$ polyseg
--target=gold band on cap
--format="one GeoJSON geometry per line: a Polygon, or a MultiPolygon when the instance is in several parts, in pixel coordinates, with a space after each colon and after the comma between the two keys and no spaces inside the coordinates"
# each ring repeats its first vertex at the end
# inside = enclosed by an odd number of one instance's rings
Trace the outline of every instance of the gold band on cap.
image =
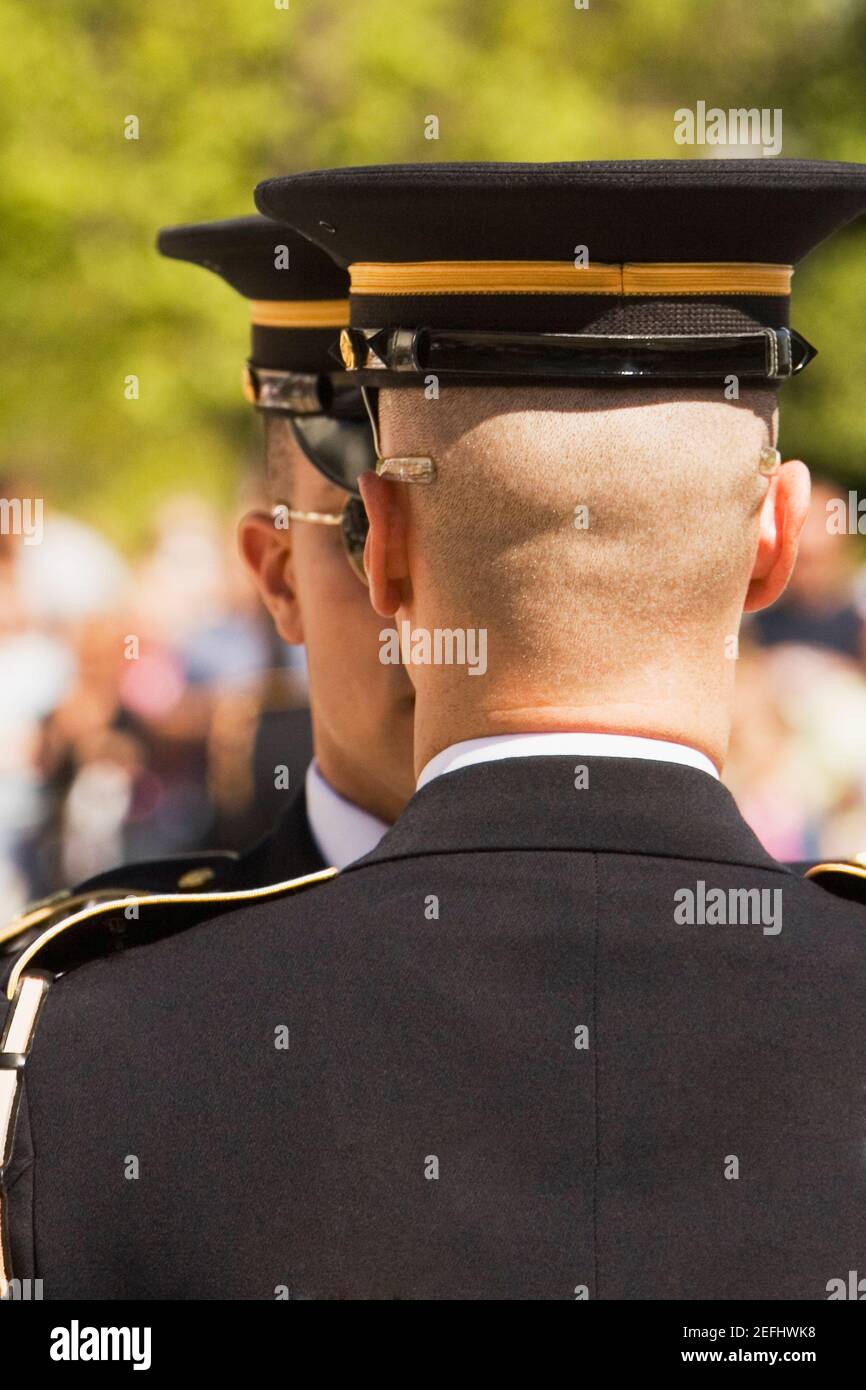
{"type": "Polygon", "coordinates": [[[350,286],[352,295],[522,294],[671,295],[789,295],[793,266],[754,263],[628,263],[613,265],[590,262],[586,267],[558,261],[432,261],[401,263],[356,263],[350,266],[350,286]]]}
{"type": "Polygon", "coordinates": [[[702,295],[723,294],[790,296],[793,267],[789,265],[750,263],[635,263],[623,265],[623,295],[650,295],[689,294],[702,295]]]}
{"type": "Polygon", "coordinates": [[[341,328],[349,322],[349,300],[277,301],[250,301],[251,321],[254,326],[277,328],[341,328]]]}

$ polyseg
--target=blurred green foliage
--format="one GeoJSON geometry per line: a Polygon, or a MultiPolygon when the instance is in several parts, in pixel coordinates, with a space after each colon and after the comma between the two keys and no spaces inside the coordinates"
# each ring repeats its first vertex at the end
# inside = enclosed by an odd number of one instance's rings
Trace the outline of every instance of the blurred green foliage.
{"type": "MultiPolygon", "coordinates": [[[[251,210],[251,189],[264,176],[318,166],[408,160],[672,157],[700,153],[673,144],[674,110],[703,98],[709,105],[783,108],[786,156],[866,160],[866,12],[860,0],[594,0],[584,10],[565,0],[294,0],[284,10],[272,0],[4,0],[0,9],[0,281],[5,329],[0,474],[26,479],[49,499],[90,518],[128,544],[138,537],[155,498],[179,487],[197,486],[221,501],[231,498],[240,464],[256,455],[257,432],[238,389],[247,332],[245,306],[217,278],[157,257],[152,242],[160,224],[230,216],[251,210]],[[140,376],[140,400],[125,400],[124,377],[140,376]],[[124,118],[139,117],[140,139],[124,139],[124,118]],[[424,139],[424,121],[439,116],[440,139],[424,139]]],[[[815,255],[795,277],[796,326],[821,348],[817,363],[783,395],[783,447],[849,482],[866,473],[866,221],[815,255]]]]}

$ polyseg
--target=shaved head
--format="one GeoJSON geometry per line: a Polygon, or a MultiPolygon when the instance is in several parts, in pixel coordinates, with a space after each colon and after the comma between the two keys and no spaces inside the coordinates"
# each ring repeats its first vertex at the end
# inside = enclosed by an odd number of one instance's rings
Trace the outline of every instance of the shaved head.
{"type": "MultiPolygon", "coordinates": [[[[683,706],[728,699],[733,683],[738,628],[762,554],[777,551],[776,498],[787,496],[781,477],[792,464],[768,477],[760,469],[762,451],[776,444],[776,396],[771,390],[744,391],[735,402],[705,388],[635,387],[585,390],[540,386],[447,388],[438,400],[428,400],[421,388],[384,389],[379,396],[382,451],[387,456],[431,456],[437,469],[430,484],[387,483],[405,539],[406,572],[399,615],[418,625],[486,629],[489,667],[489,698],[497,707],[639,709],[654,703],[653,728],[670,737],[683,727],[683,706]]],[[[451,671],[412,674],[416,684],[435,683],[440,701],[457,688],[451,671]]],[[[620,714],[613,727],[646,725],[645,717],[620,714]]]]}
{"type": "Polygon", "coordinates": [[[775,399],[771,393],[752,393],[735,404],[694,391],[649,389],[580,392],[564,388],[452,389],[439,401],[427,401],[416,390],[384,393],[382,420],[387,453],[433,455],[438,470],[435,483],[406,489],[430,584],[468,620],[494,629],[504,626],[528,651],[592,632],[595,653],[637,641],[643,630],[658,640],[659,625],[689,628],[727,617],[744,598],[757,538],[758,517],[769,483],[757,470],[761,449],[773,443],[775,399]]]}
{"type": "Polygon", "coordinates": [[[273,501],[282,501],[291,497],[294,481],[296,461],[299,447],[291,429],[289,417],[263,411],[265,450],[265,468],[268,496],[273,501]]]}

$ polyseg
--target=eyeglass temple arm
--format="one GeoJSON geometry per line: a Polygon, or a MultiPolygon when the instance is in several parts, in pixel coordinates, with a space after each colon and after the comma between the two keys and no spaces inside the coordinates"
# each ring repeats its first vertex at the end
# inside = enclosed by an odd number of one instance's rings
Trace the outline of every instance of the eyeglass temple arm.
{"type": "Polygon", "coordinates": [[[397,481],[419,483],[431,483],[436,475],[436,466],[433,458],[424,456],[383,457],[379,435],[377,402],[371,400],[368,386],[360,386],[361,394],[371,427],[377,463],[376,474],[397,481]]]}
{"type": "Polygon", "coordinates": [[[326,513],[315,511],[304,511],[293,508],[286,503],[277,502],[272,509],[272,515],[279,511],[289,519],[329,525],[340,525],[343,519],[342,514],[326,513]]]}

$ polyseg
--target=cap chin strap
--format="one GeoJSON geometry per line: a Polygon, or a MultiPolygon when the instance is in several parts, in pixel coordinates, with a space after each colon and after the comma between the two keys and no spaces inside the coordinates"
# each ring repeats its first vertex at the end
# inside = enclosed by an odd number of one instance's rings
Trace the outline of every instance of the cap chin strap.
{"type": "Polygon", "coordinates": [[[378,411],[376,403],[370,398],[370,389],[366,386],[361,386],[361,394],[371,425],[376,456],[376,474],[391,480],[409,483],[431,483],[436,477],[436,463],[431,457],[423,456],[383,457],[378,430],[378,411]]]}
{"type": "Polygon", "coordinates": [[[665,382],[721,381],[728,377],[775,383],[798,373],[814,358],[816,351],[801,335],[787,328],[762,327],[733,333],[641,333],[637,334],[555,333],[396,327],[384,329],[351,328],[341,334],[341,351],[346,369],[364,374],[360,379],[369,385],[408,383],[428,372],[471,384],[481,380],[665,382]]]}

